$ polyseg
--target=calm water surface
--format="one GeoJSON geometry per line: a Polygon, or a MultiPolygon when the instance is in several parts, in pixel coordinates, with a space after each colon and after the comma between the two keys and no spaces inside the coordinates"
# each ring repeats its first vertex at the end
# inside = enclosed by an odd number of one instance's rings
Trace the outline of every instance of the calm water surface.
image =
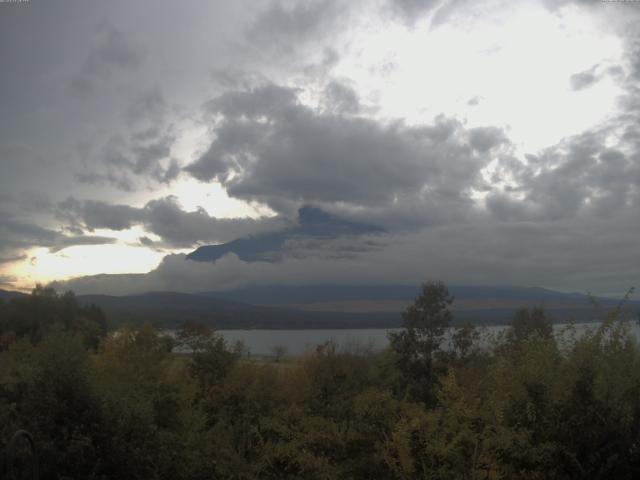
{"type": "MultiPolygon", "coordinates": [[[[273,346],[284,346],[290,355],[301,355],[314,349],[316,345],[332,340],[343,346],[355,345],[372,348],[378,350],[385,348],[388,344],[387,332],[400,330],[398,329],[328,329],[306,330],[220,330],[219,332],[231,347],[237,341],[243,341],[252,355],[271,355],[273,346]]],[[[507,327],[501,326],[481,327],[483,342],[486,343],[490,337],[498,334],[507,327]]],[[[587,324],[576,324],[575,329],[578,334],[590,329],[596,328],[599,324],[593,323],[587,324]]],[[[640,326],[635,323],[631,325],[631,332],[640,340],[640,326]]],[[[555,330],[559,335],[567,325],[554,325],[555,330]]]]}

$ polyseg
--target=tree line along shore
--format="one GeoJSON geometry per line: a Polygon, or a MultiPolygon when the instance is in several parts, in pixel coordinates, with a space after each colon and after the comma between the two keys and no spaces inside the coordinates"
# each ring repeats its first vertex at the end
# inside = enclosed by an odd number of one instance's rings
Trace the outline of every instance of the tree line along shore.
{"type": "Polygon", "coordinates": [[[41,479],[418,479],[549,479],[636,478],[640,473],[640,350],[624,314],[624,302],[607,312],[593,329],[579,333],[569,327],[557,337],[542,307],[517,310],[510,326],[481,348],[478,331],[471,323],[455,328],[446,349],[443,341],[453,319],[451,308],[454,301],[444,283],[428,282],[403,314],[403,328],[389,335],[389,346],[383,350],[325,342],[301,357],[283,360],[287,352],[275,351],[272,361],[249,360],[241,344],[229,346],[219,334],[200,323],[185,322],[172,340],[149,324],[110,331],[106,316],[98,307],[80,304],[72,293],[61,294],[39,286],[27,297],[0,303],[0,472],[20,479],[37,467],[41,479]],[[34,445],[19,437],[15,432],[28,432],[34,445]],[[177,343],[185,355],[171,353],[177,343]]]}

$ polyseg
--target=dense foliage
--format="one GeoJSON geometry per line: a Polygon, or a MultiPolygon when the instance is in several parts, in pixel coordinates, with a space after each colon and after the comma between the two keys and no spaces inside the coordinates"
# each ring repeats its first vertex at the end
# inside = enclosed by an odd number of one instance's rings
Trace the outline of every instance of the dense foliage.
{"type": "Polygon", "coordinates": [[[570,327],[556,335],[541,309],[519,311],[511,329],[491,340],[468,325],[446,335],[452,300],[443,284],[427,284],[404,316],[406,330],[392,337],[389,348],[381,353],[357,346],[341,348],[329,342],[300,359],[278,356],[278,362],[245,358],[242,345],[231,350],[215,332],[196,324],[185,324],[174,342],[150,326],[107,333],[103,316],[95,308],[78,306],[72,294],[60,295],[38,288],[31,297],[0,306],[0,462],[5,462],[7,439],[20,428],[31,432],[37,442],[42,478],[105,479],[499,479],[637,478],[640,473],[640,349],[617,308],[585,335],[570,327]],[[175,341],[182,343],[182,354],[171,353],[175,341]]]}

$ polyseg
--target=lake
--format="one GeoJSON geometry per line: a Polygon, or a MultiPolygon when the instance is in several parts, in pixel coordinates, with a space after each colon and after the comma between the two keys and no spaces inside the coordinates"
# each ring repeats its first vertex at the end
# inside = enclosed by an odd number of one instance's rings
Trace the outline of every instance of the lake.
{"type": "MultiPolygon", "coordinates": [[[[270,355],[274,346],[285,346],[289,355],[300,355],[314,349],[316,345],[332,340],[336,342],[341,346],[350,345],[370,346],[376,350],[384,349],[388,344],[387,332],[401,329],[324,329],[302,330],[222,330],[218,331],[225,339],[230,347],[237,341],[243,341],[252,355],[270,355]]],[[[479,328],[486,343],[487,337],[497,334],[506,328],[505,326],[491,326],[479,328]]],[[[581,332],[598,327],[598,323],[575,324],[576,331],[581,332]]],[[[636,338],[640,338],[640,326],[636,323],[632,323],[631,329],[636,338]]],[[[557,332],[561,332],[566,325],[558,324],[553,327],[557,332]]]]}

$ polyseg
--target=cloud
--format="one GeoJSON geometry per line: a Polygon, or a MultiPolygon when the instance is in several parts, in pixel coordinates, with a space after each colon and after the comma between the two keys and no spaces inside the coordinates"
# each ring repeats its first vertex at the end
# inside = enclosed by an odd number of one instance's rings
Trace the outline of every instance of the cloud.
{"type": "Polygon", "coordinates": [[[72,197],[70,197],[58,205],[59,214],[60,218],[68,220],[72,225],[81,226],[90,230],[99,229],[108,229],[118,231],[129,229],[135,224],[142,220],[142,210],[125,205],[113,205],[103,202],[90,200],[82,202],[72,197]]]}
{"type": "Polygon", "coordinates": [[[9,263],[24,259],[24,250],[36,247],[44,247],[53,252],[75,245],[97,245],[115,243],[114,239],[109,237],[85,235],[67,235],[58,231],[52,230],[30,222],[22,220],[7,212],[0,211],[0,263],[9,263]]]}
{"type": "Polygon", "coordinates": [[[400,19],[410,24],[414,23],[422,16],[443,4],[443,0],[389,0],[389,5],[394,13],[399,16],[400,19]]]}
{"type": "Polygon", "coordinates": [[[346,84],[333,80],[325,87],[324,96],[324,107],[327,111],[338,114],[355,114],[359,112],[361,107],[358,95],[354,88],[346,84]]]}
{"type": "Polygon", "coordinates": [[[624,292],[630,285],[637,285],[639,273],[633,260],[637,255],[638,217],[630,213],[620,217],[586,221],[578,219],[562,222],[519,222],[505,223],[487,220],[482,222],[437,226],[406,234],[386,234],[369,238],[365,236],[352,243],[355,248],[369,241],[375,242],[375,248],[353,249],[350,255],[340,255],[340,248],[330,248],[320,253],[313,247],[310,255],[297,255],[295,248],[279,262],[262,261],[246,262],[231,253],[214,263],[187,261],[184,255],[168,255],[159,267],[148,274],[130,275],[106,275],[74,279],[63,286],[81,293],[105,293],[118,294],[173,289],[189,292],[212,290],[216,291],[254,285],[299,285],[416,284],[429,279],[441,279],[451,284],[493,285],[497,284],[538,285],[554,288],[572,288],[583,292],[592,291],[624,292]]]}
{"type": "Polygon", "coordinates": [[[132,103],[126,109],[124,116],[127,121],[132,124],[148,121],[154,124],[162,122],[167,111],[166,101],[162,92],[157,86],[144,92],[134,99],[132,103]]]}
{"type": "Polygon", "coordinates": [[[144,207],[140,208],[89,200],[81,201],[72,197],[58,204],[57,216],[71,229],[79,231],[101,229],[121,231],[140,225],[148,232],[160,238],[156,241],[144,235],[139,240],[140,244],[152,248],[185,248],[208,243],[217,243],[200,247],[188,257],[195,260],[213,262],[228,253],[233,253],[247,261],[265,260],[276,261],[287,255],[305,256],[326,251],[329,258],[348,255],[371,248],[373,244],[354,246],[358,237],[383,233],[383,228],[339,217],[312,207],[304,207],[299,210],[296,218],[288,218],[281,215],[274,217],[221,219],[209,216],[202,208],[189,212],[183,210],[174,196],[149,201],[144,207]]]}
{"type": "Polygon", "coordinates": [[[5,257],[0,257],[0,264],[12,263],[22,261],[26,259],[26,255],[17,255],[19,256],[5,257]]]}
{"type": "Polygon", "coordinates": [[[91,93],[97,85],[117,74],[137,69],[141,64],[144,58],[143,50],[122,32],[111,26],[104,24],[99,28],[95,44],[90,49],[82,65],[80,72],[72,79],[71,86],[74,91],[83,94],[91,93]]]}
{"type": "Polygon", "coordinates": [[[504,156],[499,159],[492,179],[494,184],[501,182],[507,184],[504,189],[493,188],[486,197],[487,210],[495,217],[506,222],[528,221],[541,222],[552,220],[566,221],[577,218],[586,221],[600,222],[602,218],[624,217],[640,208],[640,136],[637,132],[637,126],[640,119],[640,105],[637,100],[640,90],[640,69],[634,70],[638,43],[632,37],[625,42],[623,67],[614,65],[606,68],[600,64],[571,76],[572,87],[577,90],[588,88],[605,74],[613,77],[624,91],[618,102],[618,108],[603,122],[532,155],[519,158],[504,156]]]}
{"type": "Polygon", "coordinates": [[[469,143],[472,148],[477,151],[483,153],[487,152],[503,144],[507,144],[510,142],[502,129],[495,127],[478,127],[469,130],[469,143]]]}
{"type": "Polygon", "coordinates": [[[590,68],[586,70],[574,74],[570,77],[570,81],[571,87],[574,91],[586,89],[594,84],[598,81],[600,77],[597,72],[599,65],[595,65],[590,68]]]}
{"type": "MultiPolygon", "coordinates": [[[[300,103],[295,89],[271,85],[249,91],[229,92],[208,103],[208,110],[219,119],[214,126],[215,137],[207,151],[193,163],[186,167],[186,171],[201,181],[218,180],[233,197],[265,203],[277,211],[293,210],[304,204],[315,204],[330,208],[340,205],[359,209],[394,208],[400,197],[409,204],[419,202],[427,209],[443,203],[472,206],[468,191],[480,180],[479,172],[491,159],[490,150],[508,141],[499,129],[467,129],[457,120],[440,116],[430,125],[409,126],[400,121],[385,124],[369,118],[315,110],[300,103]]],[[[354,105],[353,92],[333,85],[340,90],[339,105],[354,105]]],[[[335,92],[331,92],[328,102],[336,105],[335,92]]]]}
{"type": "Polygon", "coordinates": [[[496,17],[513,7],[513,3],[500,0],[480,2],[469,0],[387,0],[386,10],[391,12],[393,18],[401,22],[410,28],[414,28],[423,19],[428,18],[430,28],[444,25],[449,25],[457,23],[466,23],[473,22],[488,16],[496,17]]]}
{"type": "Polygon", "coordinates": [[[188,247],[200,242],[215,242],[226,241],[243,236],[271,230],[277,228],[281,225],[281,219],[259,218],[260,219],[244,218],[220,219],[210,216],[202,209],[191,212],[186,212],[181,209],[175,197],[167,197],[162,199],[150,201],[144,208],[144,225],[146,230],[159,236],[167,243],[174,246],[188,247]]]}
{"type": "Polygon", "coordinates": [[[278,231],[260,234],[234,240],[223,244],[202,246],[186,257],[191,260],[210,262],[215,262],[224,256],[230,253],[237,255],[241,260],[250,262],[257,261],[280,261],[284,255],[306,256],[317,255],[324,251],[332,252],[329,257],[350,255],[354,252],[363,251],[372,245],[355,246],[360,236],[378,234],[385,232],[379,227],[347,220],[312,207],[306,206],[297,211],[297,219],[289,225],[285,225],[278,231]]]}
{"type": "Polygon", "coordinates": [[[3,286],[12,287],[18,279],[14,276],[10,275],[0,275],[0,286],[3,286]]]}
{"type": "Polygon", "coordinates": [[[496,217],[504,221],[526,220],[531,221],[556,220],[577,217],[593,217],[614,216],[640,208],[640,139],[635,136],[627,136],[625,132],[633,131],[638,117],[623,115],[603,126],[594,128],[572,137],[563,140],[557,144],[524,159],[505,159],[499,164],[502,169],[497,178],[509,178],[513,186],[509,189],[495,190],[489,193],[486,200],[487,207],[496,217]]]}
{"type": "Polygon", "coordinates": [[[60,235],[53,244],[48,247],[51,252],[56,252],[71,246],[90,245],[98,245],[113,244],[117,242],[116,238],[101,236],[90,236],[86,235],[76,236],[72,236],[60,235]]]}
{"type": "MultiPolygon", "coordinates": [[[[202,209],[189,212],[183,211],[176,197],[171,196],[149,201],[143,208],[136,208],[125,205],[110,204],[105,202],[89,200],[82,201],[71,197],[58,204],[57,216],[71,226],[92,231],[96,229],[126,230],[140,224],[146,231],[160,237],[162,242],[152,242],[155,248],[188,248],[200,243],[215,243],[228,241],[245,236],[278,229],[286,225],[286,220],[281,218],[243,218],[221,219],[212,217],[202,209]]],[[[141,242],[151,245],[152,240],[147,238],[141,242]]]]}
{"type": "MultiPolygon", "coordinates": [[[[548,21],[579,28],[582,35],[603,38],[603,53],[619,41],[624,48],[609,58],[578,55],[590,61],[560,79],[559,88],[581,90],[568,96],[589,100],[591,95],[617,86],[623,91],[618,108],[600,125],[524,157],[509,140],[509,131],[489,125],[471,128],[493,103],[511,95],[472,83],[432,121],[381,118],[388,104],[377,107],[368,102],[395,102],[392,84],[406,73],[434,67],[420,49],[404,48],[403,38],[447,25],[457,31],[511,21],[512,12],[544,16],[539,6],[463,0],[332,0],[249,2],[196,2],[187,9],[175,2],[144,2],[137,10],[121,2],[69,2],[22,11],[17,17],[0,19],[5,68],[0,82],[6,97],[0,117],[0,196],[0,261],[21,258],[27,248],[39,246],[55,249],[71,244],[114,241],[95,233],[101,229],[141,230],[139,244],[155,249],[186,248],[293,229],[298,209],[307,204],[348,221],[384,227],[386,234],[374,235],[336,234],[327,239],[307,234],[283,238],[279,266],[229,256],[191,276],[186,270],[194,264],[173,258],[140,285],[185,279],[185,285],[197,285],[199,280],[231,284],[246,281],[309,281],[329,279],[405,278],[411,283],[439,276],[466,280],[587,285],[589,277],[603,279],[618,267],[621,279],[629,279],[634,262],[623,262],[631,233],[639,231],[633,216],[639,205],[640,43],[632,28],[640,9],[604,7],[593,1],[542,2],[556,15],[548,21]],[[190,175],[202,181],[218,180],[232,197],[266,204],[279,214],[275,219],[217,219],[202,210],[184,211],[176,198],[165,196],[180,175],[190,175]],[[51,207],[17,208],[12,199],[36,197],[36,191],[57,208],[57,220],[51,207]],[[379,33],[391,34],[381,50],[361,50],[363,41],[379,33]],[[396,62],[394,75],[382,74],[379,65],[396,62]],[[200,132],[212,137],[202,146],[200,132]],[[199,108],[208,97],[204,118],[199,108]],[[579,11],[572,4],[591,5],[579,11]]],[[[530,91],[536,76],[513,83],[514,94],[530,91]]],[[[415,85],[425,89],[424,109],[434,112],[428,83],[415,85]]],[[[476,58],[489,61],[500,56],[481,51],[476,58]]],[[[496,36],[496,50],[509,39],[496,36]]],[[[411,88],[399,92],[411,102],[411,88]]],[[[501,126],[513,120],[494,117],[501,126]]]]}
{"type": "Polygon", "coordinates": [[[124,132],[111,135],[98,151],[98,165],[92,164],[74,175],[77,181],[84,184],[107,184],[123,191],[134,191],[143,186],[148,186],[154,183],[170,183],[178,177],[181,169],[179,163],[172,155],[172,149],[177,139],[174,126],[166,121],[169,109],[162,93],[159,88],[151,88],[133,99],[124,112],[123,117],[128,127],[124,132]]]}
{"type": "Polygon", "coordinates": [[[343,2],[335,0],[313,0],[305,2],[287,2],[277,1],[273,2],[258,15],[248,32],[247,37],[250,43],[259,47],[261,51],[269,50],[277,55],[290,57],[309,46],[316,46],[324,39],[331,36],[334,31],[347,22],[350,2],[343,2]]]}

